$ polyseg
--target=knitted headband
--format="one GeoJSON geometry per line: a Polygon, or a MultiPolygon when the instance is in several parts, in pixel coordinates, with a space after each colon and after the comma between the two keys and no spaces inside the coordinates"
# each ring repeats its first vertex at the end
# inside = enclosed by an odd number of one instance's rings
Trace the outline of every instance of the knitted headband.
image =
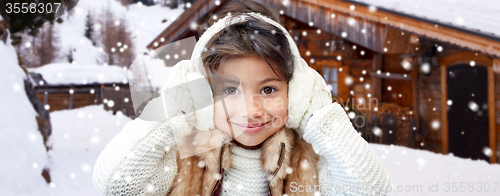
{"type": "Polygon", "coordinates": [[[291,36],[285,28],[275,21],[257,13],[247,13],[247,14],[234,17],[227,16],[219,20],[210,27],[200,38],[196,45],[192,54],[191,60],[182,61],[175,65],[170,72],[170,75],[166,83],[162,88],[162,92],[179,84],[197,80],[197,85],[189,85],[182,87],[178,87],[177,92],[164,97],[164,103],[167,116],[171,116],[178,113],[180,109],[185,113],[194,111],[194,115],[188,116],[189,121],[199,130],[205,131],[215,128],[213,117],[213,106],[214,100],[207,81],[204,66],[202,62],[201,55],[209,40],[228,26],[246,21],[251,17],[256,18],[271,24],[279,28],[286,36],[290,45],[290,49],[294,57],[293,74],[289,83],[288,102],[288,118],[285,126],[291,129],[295,129],[300,133],[302,133],[306,123],[313,111],[322,107],[332,102],[331,93],[326,89],[326,84],[321,75],[311,68],[308,65],[301,56],[295,43],[291,36]],[[175,106],[171,103],[180,103],[180,105],[175,106]],[[171,101],[175,99],[178,101],[171,101]]]}

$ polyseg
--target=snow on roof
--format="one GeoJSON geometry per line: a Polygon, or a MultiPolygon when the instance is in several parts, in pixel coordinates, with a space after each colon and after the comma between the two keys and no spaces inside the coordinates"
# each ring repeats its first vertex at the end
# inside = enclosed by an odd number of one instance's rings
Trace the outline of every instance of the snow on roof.
{"type": "Polygon", "coordinates": [[[71,84],[82,85],[96,83],[100,84],[107,83],[126,83],[127,81],[128,71],[118,66],[111,65],[107,66],[101,65],[75,65],[68,63],[53,63],[37,68],[27,69],[31,72],[38,73],[42,75],[44,80],[50,85],[67,85],[71,84]]]}
{"type": "Polygon", "coordinates": [[[352,2],[357,2],[367,4],[379,8],[383,8],[401,13],[402,13],[429,20],[433,20],[440,23],[449,24],[458,27],[462,27],[474,31],[478,30],[483,34],[494,34],[495,37],[500,37],[500,0],[422,0],[418,1],[398,0],[352,0],[352,2]]]}

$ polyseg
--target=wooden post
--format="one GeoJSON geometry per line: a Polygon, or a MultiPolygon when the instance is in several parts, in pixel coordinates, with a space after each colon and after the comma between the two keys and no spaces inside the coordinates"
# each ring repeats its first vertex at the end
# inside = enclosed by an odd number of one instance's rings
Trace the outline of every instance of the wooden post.
{"type": "Polygon", "coordinates": [[[99,101],[98,103],[99,97],[99,90],[98,92],[97,88],[92,89],[94,90],[95,99],[94,100],[95,105],[98,105],[99,101]]]}
{"type": "Polygon", "coordinates": [[[448,100],[447,93],[447,79],[446,81],[447,75],[447,68],[444,64],[439,67],[441,68],[440,72],[441,76],[441,89],[442,93],[441,102],[441,118],[442,138],[442,153],[446,155],[447,154],[448,154],[448,128],[447,107],[447,98],[448,100]]]}
{"type": "Polygon", "coordinates": [[[44,104],[43,102],[44,106],[47,105],[48,101],[48,93],[46,90],[44,93],[44,104]]]}
{"type": "MultiPolygon", "coordinates": [[[[373,73],[372,76],[372,81],[373,97],[377,99],[379,104],[380,103],[381,103],[381,88],[382,83],[380,78],[374,77],[373,78],[373,73]]],[[[372,72],[377,72],[377,70],[381,70],[382,66],[382,55],[378,54],[377,54],[373,56],[373,61],[372,72]]],[[[377,108],[379,107],[377,106],[376,106],[377,108]]]]}
{"type": "MultiPolygon", "coordinates": [[[[416,130],[413,129],[413,127],[410,127],[410,132],[407,134],[411,134],[416,135],[412,133],[412,132],[420,130],[420,121],[419,117],[420,115],[419,110],[420,106],[419,101],[420,103],[419,94],[419,75],[421,74],[416,74],[414,79],[413,77],[413,86],[412,84],[414,98],[413,103],[413,108],[414,106],[413,112],[415,123],[416,130]]],[[[409,147],[412,148],[414,148],[415,140],[413,140],[409,147]]]]}
{"type": "Polygon", "coordinates": [[[497,162],[496,153],[496,127],[495,106],[495,88],[493,66],[487,66],[488,89],[488,102],[489,108],[488,106],[489,124],[489,141],[490,149],[492,153],[490,157],[490,163],[495,163],[497,162]]]}
{"type": "Polygon", "coordinates": [[[73,93],[70,93],[69,104],[69,109],[72,109],[73,99],[73,93]]]}

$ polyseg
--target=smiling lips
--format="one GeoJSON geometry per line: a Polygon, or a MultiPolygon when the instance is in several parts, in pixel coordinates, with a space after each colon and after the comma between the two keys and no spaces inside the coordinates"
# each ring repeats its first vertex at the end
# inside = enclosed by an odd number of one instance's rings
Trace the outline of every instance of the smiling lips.
{"type": "Polygon", "coordinates": [[[241,130],[246,133],[256,133],[263,129],[265,126],[265,125],[269,123],[271,121],[267,121],[269,122],[263,123],[251,124],[243,125],[235,123],[232,123],[236,125],[241,129],[239,130],[241,130]]]}

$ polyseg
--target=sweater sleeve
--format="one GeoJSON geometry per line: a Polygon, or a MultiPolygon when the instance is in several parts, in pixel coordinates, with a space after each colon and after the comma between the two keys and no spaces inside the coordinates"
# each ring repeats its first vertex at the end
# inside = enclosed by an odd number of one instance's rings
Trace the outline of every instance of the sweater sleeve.
{"type": "Polygon", "coordinates": [[[96,162],[93,173],[93,179],[94,185],[101,195],[166,195],[178,170],[176,161],[177,149],[172,131],[173,121],[146,121],[139,119],[135,119],[125,125],[122,131],[113,138],[101,153],[96,162]]]}
{"type": "Polygon", "coordinates": [[[315,111],[309,120],[304,133],[303,138],[312,145],[314,151],[320,155],[320,160],[318,163],[318,175],[322,195],[388,195],[391,190],[391,178],[388,172],[369,145],[358,133],[353,126],[342,107],[338,103],[334,103],[315,111]]]}

